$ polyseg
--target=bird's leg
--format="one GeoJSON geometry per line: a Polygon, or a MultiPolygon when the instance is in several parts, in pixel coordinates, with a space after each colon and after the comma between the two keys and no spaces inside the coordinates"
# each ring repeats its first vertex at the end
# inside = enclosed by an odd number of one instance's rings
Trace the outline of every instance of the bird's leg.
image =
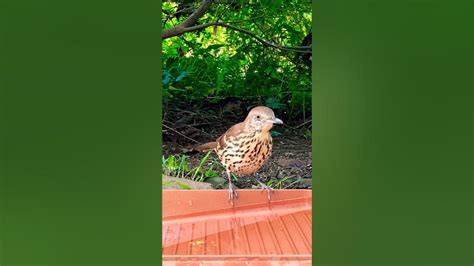
{"type": "Polygon", "coordinates": [[[233,204],[234,206],[234,199],[237,198],[237,193],[233,186],[231,178],[231,174],[229,170],[226,169],[227,174],[228,178],[229,186],[229,200],[232,206],[233,204]]]}
{"type": "Polygon", "coordinates": [[[261,187],[262,191],[265,190],[267,191],[267,195],[269,202],[271,199],[271,194],[275,191],[273,191],[274,189],[268,186],[259,180],[259,176],[257,172],[256,174],[255,174],[257,178],[256,179],[259,184],[261,187]]]}

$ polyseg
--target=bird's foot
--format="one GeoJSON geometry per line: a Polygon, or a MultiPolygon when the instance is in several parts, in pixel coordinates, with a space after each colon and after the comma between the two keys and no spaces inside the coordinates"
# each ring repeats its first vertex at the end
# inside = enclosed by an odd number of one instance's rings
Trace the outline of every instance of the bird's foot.
{"type": "Polygon", "coordinates": [[[274,189],[268,186],[261,182],[262,181],[257,180],[257,181],[261,187],[262,193],[264,189],[265,190],[267,191],[267,196],[269,202],[271,200],[271,196],[273,192],[274,194],[274,189]]]}
{"type": "Polygon", "coordinates": [[[229,183],[229,202],[232,204],[230,205],[234,205],[234,198],[235,200],[238,196],[236,190],[232,184],[233,183],[229,183]]]}

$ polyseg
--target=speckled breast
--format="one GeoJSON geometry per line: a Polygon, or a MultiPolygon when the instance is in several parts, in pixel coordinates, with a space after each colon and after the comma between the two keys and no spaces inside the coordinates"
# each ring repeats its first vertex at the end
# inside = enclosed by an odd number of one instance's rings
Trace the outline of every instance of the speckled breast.
{"type": "Polygon", "coordinates": [[[272,139],[269,132],[262,133],[260,132],[256,132],[252,133],[242,133],[234,137],[224,138],[224,145],[220,146],[218,143],[217,154],[223,165],[233,173],[240,174],[252,174],[259,170],[266,162],[271,154],[272,148],[272,139]]]}

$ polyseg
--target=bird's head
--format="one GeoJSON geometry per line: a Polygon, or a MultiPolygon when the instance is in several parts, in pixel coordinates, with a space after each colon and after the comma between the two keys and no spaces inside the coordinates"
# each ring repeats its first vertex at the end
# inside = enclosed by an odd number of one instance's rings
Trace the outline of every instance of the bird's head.
{"type": "Polygon", "coordinates": [[[270,131],[274,124],[283,124],[283,121],[275,117],[273,110],[267,107],[263,106],[257,106],[252,109],[249,113],[245,121],[246,125],[250,130],[266,132],[270,131]]]}

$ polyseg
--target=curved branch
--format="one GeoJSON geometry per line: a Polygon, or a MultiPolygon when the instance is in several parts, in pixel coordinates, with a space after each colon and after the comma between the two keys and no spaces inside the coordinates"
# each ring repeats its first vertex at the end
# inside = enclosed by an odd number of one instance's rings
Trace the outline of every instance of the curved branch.
{"type": "Polygon", "coordinates": [[[253,32],[240,28],[233,26],[223,22],[212,22],[208,23],[190,27],[183,27],[178,31],[174,31],[173,34],[166,34],[166,36],[164,31],[163,34],[163,39],[165,39],[183,34],[184,33],[196,31],[201,30],[208,27],[215,26],[219,26],[227,28],[243,33],[252,37],[267,47],[271,47],[276,49],[296,52],[301,53],[312,53],[311,49],[312,46],[308,46],[290,47],[279,45],[264,39],[253,32]]]}
{"type": "Polygon", "coordinates": [[[182,34],[183,30],[192,25],[201,17],[204,15],[209,8],[213,0],[203,0],[200,6],[181,24],[175,27],[168,29],[164,30],[162,34],[162,38],[164,39],[176,36],[182,34]]]}
{"type": "Polygon", "coordinates": [[[209,8],[213,1],[214,0],[203,0],[201,4],[196,11],[191,14],[184,22],[179,25],[169,29],[163,30],[162,37],[163,40],[169,38],[177,36],[189,32],[197,31],[212,26],[219,26],[227,28],[243,33],[252,37],[267,47],[271,47],[276,49],[296,52],[301,53],[312,53],[311,48],[311,46],[290,47],[279,45],[264,39],[253,32],[243,29],[228,24],[231,23],[237,23],[241,21],[233,22],[213,22],[199,25],[195,26],[192,26],[196,21],[204,15],[209,8]]]}

